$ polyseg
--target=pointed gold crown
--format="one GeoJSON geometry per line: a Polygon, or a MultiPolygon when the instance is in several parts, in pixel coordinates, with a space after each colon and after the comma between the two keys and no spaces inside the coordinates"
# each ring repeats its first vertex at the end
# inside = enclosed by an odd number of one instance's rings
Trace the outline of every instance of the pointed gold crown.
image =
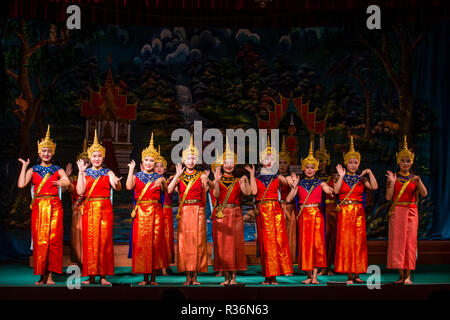
{"type": "Polygon", "coordinates": [[[291,156],[287,148],[285,138],[285,136],[283,136],[282,145],[281,150],[279,154],[279,158],[280,160],[282,159],[286,161],[289,166],[290,162],[291,156]]]}
{"type": "Polygon", "coordinates": [[[327,151],[325,147],[325,139],[323,136],[323,140],[319,150],[318,149],[315,153],[315,157],[320,161],[321,160],[328,166],[330,163],[330,155],[327,151]]]}
{"type": "Polygon", "coordinates": [[[313,164],[317,170],[318,168],[319,162],[314,156],[313,143],[312,139],[310,142],[310,147],[308,156],[304,159],[301,160],[302,168],[302,170],[305,170],[306,166],[310,164],[313,164]]]}
{"type": "Polygon", "coordinates": [[[225,151],[223,154],[222,158],[224,163],[226,159],[233,159],[236,166],[237,162],[237,157],[236,153],[233,152],[230,147],[228,137],[226,137],[226,146],[225,151]]]}
{"type": "Polygon", "coordinates": [[[77,156],[77,160],[84,159],[89,159],[87,151],[87,141],[88,140],[84,139],[82,152],[77,156]]]}
{"type": "Polygon", "coordinates": [[[412,164],[414,161],[415,154],[409,149],[408,148],[406,134],[404,137],[403,146],[400,152],[396,153],[397,160],[397,164],[399,164],[400,163],[402,158],[404,157],[408,157],[411,161],[412,164]]]}
{"type": "Polygon", "coordinates": [[[351,159],[357,159],[359,163],[361,160],[361,156],[359,152],[355,151],[354,146],[353,140],[353,136],[351,136],[350,147],[349,151],[343,154],[344,162],[345,165],[347,165],[348,161],[351,159]]]}
{"type": "Polygon", "coordinates": [[[43,148],[47,148],[51,149],[53,154],[55,154],[56,145],[50,137],[50,125],[48,125],[48,127],[45,138],[40,141],[37,142],[38,149],[38,153],[40,153],[42,149],[43,148]]]}
{"type": "Polygon", "coordinates": [[[101,152],[103,159],[105,157],[106,149],[98,142],[97,131],[95,128],[94,139],[92,144],[87,151],[89,159],[90,159],[93,153],[97,151],[101,152]]]}
{"type": "Polygon", "coordinates": [[[272,155],[275,159],[276,162],[278,159],[278,153],[276,149],[270,146],[270,138],[268,134],[267,139],[267,144],[266,148],[259,153],[260,161],[262,163],[264,159],[265,159],[267,155],[272,155]]]}
{"type": "Polygon", "coordinates": [[[161,155],[160,150],[160,145],[158,145],[158,155],[155,160],[155,164],[156,163],[158,162],[163,164],[164,168],[168,169],[167,168],[167,162],[163,156],[161,155]]]}
{"type": "Polygon", "coordinates": [[[155,149],[154,144],[153,136],[153,132],[152,131],[151,138],[149,144],[149,146],[142,151],[142,161],[143,161],[145,157],[151,157],[155,160],[159,155],[158,151],[155,149]]]}
{"type": "Polygon", "coordinates": [[[219,167],[223,165],[223,157],[220,156],[218,151],[219,150],[215,149],[215,153],[216,157],[215,161],[211,164],[211,169],[213,172],[215,171],[217,167],[219,167]]]}
{"type": "Polygon", "coordinates": [[[194,146],[193,140],[193,136],[191,135],[190,139],[190,143],[189,147],[187,147],[184,151],[183,149],[182,156],[182,161],[185,161],[189,155],[195,155],[195,156],[198,160],[199,153],[198,149],[194,146]]]}

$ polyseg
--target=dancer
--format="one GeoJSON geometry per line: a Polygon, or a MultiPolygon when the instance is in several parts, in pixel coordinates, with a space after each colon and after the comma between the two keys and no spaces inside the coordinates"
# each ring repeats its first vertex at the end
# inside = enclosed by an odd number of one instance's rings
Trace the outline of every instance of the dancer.
{"type": "Polygon", "coordinates": [[[51,285],[55,283],[52,277],[52,273],[62,273],[63,245],[63,207],[58,192],[58,187],[67,187],[70,182],[64,170],[51,162],[55,153],[56,145],[50,138],[50,126],[49,124],[45,138],[38,142],[38,154],[40,159],[40,163],[27,170],[30,160],[17,159],[22,163],[22,168],[19,176],[18,183],[18,188],[24,188],[31,182],[33,186],[33,195],[31,205],[31,224],[33,247],[33,266],[35,275],[40,275],[40,279],[34,284],[39,285],[46,284],[51,285]]]}
{"type": "Polygon", "coordinates": [[[237,156],[230,148],[227,137],[225,151],[222,156],[223,162],[223,176],[221,170],[221,166],[216,166],[214,172],[214,184],[213,195],[217,200],[213,214],[215,222],[214,233],[214,270],[225,273],[225,281],[220,285],[237,285],[236,278],[237,271],[242,271],[247,270],[247,265],[245,252],[244,231],[244,226],[240,198],[242,193],[246,195],[251,195],[251,189],[248,179],[245,175],[240,178],[235,177],[233,173],[237,160],[237,156]]]}
{"type": "Polygon", "coordinates": [[[257,227],[258,241],[261,259],[262,273],[265,278],[263,285],[277,285],[276,276],[289,274],[293,274],[293,269],[284,216],[281,206],[278,200],[278,191],[280,184],[288,184],[286,177],[280,176],[274,168],[276,161],[278,161],[278,151],[270,146],[270,141],[268,140],[266,149],[259,153],[259,159],[263,167],[256,177],[254,166],[246,166],[245,168],[250,174],[250,182],[252,194],[256,196],[256,206],[255,210],[257,227]]]}
{"type": "MultiPolygon", "coordinates": [[[[334,275],[332,268],[335,259],[336,243],[337,214],[336,209],[336,200],[334,195],[325,194],[325,223],[326,237],[325,235],[327,258],[327,267],[322,269],[319,275],[334,275]]],[[[320,149],[315,152],[315,156],[319,161],[319,169],[316,175],[319,179],[327,183],[330,187],[334,187],[334,183],[337,178],[335,174],[330,174],[328,170],[330,163],[330,156],[325,147],[324,137],[321,137],[321,142],[320,149]]]]}
{"type": "Polygon", "coordinates": [[[87,151],[92,167],[87,168],[88,165],[81,159],[77,161],[78,171],[78,180],[76,188],[78,194],[83,194],[84,200],[81,206],[82,216],[83,271],[82,276],[90,276],[88,280],[81,282],[84,284],[91,284],[95,283],[95,276],[99,275],[101,285],[110,285],[111,283],[106,279],[106,275],[114,275],[113,226],[113,210],[110,197],[111,193],[110,187],[117,191],[121,189],[120,179],[112,171],[106,168],[102,168],[106,150],[98,141],[97,132],[95,129],[94,141],[87,151]]]}
{"type": "Polygon", "coordinates": [[[400,152],[396,155],[399,168],[399,172],[393,173],[387,170],[387,180],[386,199],[393,202],[389,211],[389,225],[388,248],[387,268],[392,269],[398,269],[400,278],[393,283],[409,285],[412,284],[411,277],[411,270],[415,269],[416,262],[417,242],[417,234],[419,218],[416,202],[416,197],[419,195],[425,198],[428,194],[427,190],[419,176],[412,174],[411,169],[415,155],[412,151],[408,149],[406,136],[404,136],[403,146],[400,152]]]}
{"type": "Polygon", "coordinates": [[[183,285],[199,285],[197,278],[198,272],[207,272],[207,252],[206,229],[205,194],[209,187],[208,181],[209,169],[202,172],[194,169],[198,159],[199,153],[198,149],[194,147],[191,135],[190,146],[183,151],[182,157],[182,161],[185,167],[183,168],[181,163],[176,164],[176,173],[173,179],[168,186],[168,194],[177,190],[180,200],[177,217],[178,221],[177,236],[177,268],[178,272],[186,272],[186,281],[183,285]]]}
{"type": "Polygon", "coordinates": [[[137,285],[159,285],[155,280],[157,270],[168,267],[164,235],[164,224],[163,211],[161,201],[161,192],[167,192],[167,186],[164,177],[154,171],[155,161],[160,155],[154,147],[153,133],[148,147],[142,151],[141,158],[143,166],[143,170],[135,174],[134,171],[136,165],[134,159],[128,164],[129,170],[126,185],[127,190],[134,190],[135,200],[135,205],[132,212],[133,222],[132,253],[132,272],[136,274],[144,274],[144,280],[137,285]],[[149,281],[149,274],[151,277],[149,281]]]}
{"type": "Polygon", "coordinates": [[[306,271],[308,275],[306,280],[302,281],[305,284],[319,284],[317,277],[318,268],[323,268],[327,266],[326,252],[325,247],[325,223],[323,215],[323,208],[321,211],[322,195],[323,192],[332,197],[333,195],[333,189],[325,182],[314,176],[318,169],[319,161],[313,155],[313,144],[311,140],[309,153],[307,157],[301,161],[305,178],[300,179],[294,174],[291,185],[292,189],[287,197],[287,201],[292,201],[297,194],[299,201],[298,230],[298,251],[299,269],[306,271]]]}
{"type": "Polygon", "coordinates": [[[359,276],[360,273],[366,273],[368,265],[367,258],[367,249],[365,211],[363,203],[363,195],[366,188],[370,190],[376,190],[378,186],[377,182],[371,170],[367,169],[363,170],[360,175],[356,174],[360,164],[361,157],[360,153],[354,150],[353,136],[351,136],[350,148],[348,152],[344,154],[344,160],[347,170],[343,168],[339,163],[336,167],[339,177],[334,186],[334,192],[339,195],[338,217],[337,224],[337,240],[335,264],[335,272],[348,274],[347,284],[359,283],[363,283],[359,276]],[[368,178],[363,176],[368,175],[368,178]]]}
{"type": "MultiPolygon", "coordinates": [[[[166,251],[166,255],[168,264],[174,262],[174,231],[173,218],[172,199],[172,195],[165,191],[163,198],[163,208],[164,238],[166,251]]],[[[155,161],[155,167],[154,171],[162,176],[167,168],[167,162],[164,157],[160,153],[160,146],[158,146],[158,155],[155,161]]],[[[167,270],[168,266],[162,269],[162,275],[168,275],[167,270]]],[[[174,176],[171,176],[166,183],[170,183],[174,176]]]]}
{"type": "MultiPolygon", "coordinates": [[[[284,219],[285,219],[289,245],[291,258],[294,264],[296,260],[297,244],[297,228],[296,209],[294,201],[287,201],[286,198],[289,193],[291,189],[289,185],[280,184],[280,192],[281,198],[280,202],[284,215],[284,219]]],[[[287,150],[285,138],[283,135],[282,147],[279,156],[279,175],[285,177],[289,176],[289,168],[291,155],[287,150]]],[[[288,276],[293,274],[287,274],[288,276]]]]}

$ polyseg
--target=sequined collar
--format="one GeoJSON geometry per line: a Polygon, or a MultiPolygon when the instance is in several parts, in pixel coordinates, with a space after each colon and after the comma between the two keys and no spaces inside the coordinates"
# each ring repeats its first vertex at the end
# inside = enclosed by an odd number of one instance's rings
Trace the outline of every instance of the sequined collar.
{"type": "Polygon", "coordinates": [[[411,174],[407,176],[402,175],[399,173],[397,173],[397,180],[401,183],[403,184],[409,180],[411,180],[416,175],[411,174]]]}
{"type": "Polygon", "coordinates": [[[343,180],[343,182],[344,180],[351,189],[355,184],[360,182],[363,179],[358,175],[357,174],[353,175],[345,174],[343,180]]]}
{"type": "Polygon", "coordinates": [[[300,179],[298,185],[302,187],[308,192],[312,189],[310,188],[315,188],[320,185],[323,181],[315,177],[311,179],[300,179]]]}
{"type": "Polygon", "coordinates": [[[33,171],[34,172],[38,173],[41,177],[44,177],[47,173],[51,173],[49,174],[52,175],[61,168],[57,165],[43,166],[39,164],[32,167],[33,171]]]}
{"type": "Polygon", "coordinates": [[[146,173],[142,171],[135,174],[136,177],[145,184],[149,182],[149,181],[152,182],[156,181],[159,178],[163,176],[159,174],[154,172],[150,173],[146,173]]]}
{"type": "Polygon", "coordinates": [[[238,180],[238,178],[234,176],[222,176],[222,178],[220,180],[221,183],[227,188],[233,183],[237,180],[238,180]]]}
{"type": "Polygon", "coordinates": [[[106,168],[101,168],[97,170],[91,167],[85,170],[85,175],[88,176],[93,177],[91,178],[97,179],[98,177],[107,175],[110,170],[106,168]]]}
{"type": "Polygon", "coordinates": [[[189,174],[185,172],[184,171],[181,177],[181,180],[187,185],[191,180],[196,178],[197,176],[201,174],[201,172],[195,170],[192,174],[189,174]]]}
{"type": "Polygon", "coordinates": [[[266,187],[270,184],[270,182],[274,180],[278,177],[278,173],[271,175],[264,175],[260,173],[259,172],[256,176],[256,178],[262,182],[266,187]]]}

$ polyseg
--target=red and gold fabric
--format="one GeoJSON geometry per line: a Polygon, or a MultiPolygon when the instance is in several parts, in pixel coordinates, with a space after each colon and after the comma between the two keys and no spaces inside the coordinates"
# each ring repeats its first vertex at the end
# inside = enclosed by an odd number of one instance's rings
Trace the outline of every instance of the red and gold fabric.
{"type": "MultiPolygon", "coordinates": [[[[177,236],[177,268],[178,272],[184,272],[188,271],[197,272],[207,272],[207,240],[205,204],[205,194],[200,177],[192,186],[185,199],[185,202],[179,210],[180,218],[178,221],[177,236]]],[[[178,187],[180,199],[184,198],[183,197],[190,179],[195,179],[196,171],[192,174],[184,173],[181,177],[178,187]]]]}
{"type": "Polygon", "coordinates": [[[247,264],[246,260],[244,236],[244,225],[242,211],[240,201],[241,192],[238,178],[232,177],[233,178],[222,177],[219,184],[220,192],[218,199],[218,203],[214,211],[224,203],[226,195],[228,192],[229,188],[233,188],[226,204],[222,211],[224,218],[219,218],[215,215],[214,238],[214,269],[217,271],[242,271],[247,269],[247,264]],[[235,182],[234,186],[232,187],[232,182],[235,182]]]}
{"type": "MultiPolygon", "coordinates": [[[[406,188],[393,209],[391,217],[389,221],[388,249],[387,268],[392,269],[401,269],[414,270],[416,265],[417,243],[417,234],[419,219],[418,209],[415,203],[416,187],[416,181],[411,181],[406,188]]],[[[398,175],[397,181],[395,182],[394,189],[393,199],[397,199],[400,191],[406,182],[414,177],[413,175],[406,177],[398,175]]]]}
{"type": "Polygon", "coordinates": [[[113,228],[113,210],[110,198],[110,183],[107,169],[93,170],[100,171],[96,173],[88,169],[86,172],[86,190],[84,196],[86,198],[96,178],[100,177],[88,200],[84,202],[83,207],[82,225],[83,261],[83,276],[108,275],[114,274],[113,228]]]}
{"type": "Polygon", "coordinates": [[[163,213],[164,229],[164,238],[166,245],[166,254],[168,262],[171,263],[174,261],[174,233],[173,216],[172,199],[170,194],[166,192],[164,195],[163,213]]]}
{"type": "Polygon", "coordinates": [[[289,203],[286,202],[286,197],[290,191],[290,187],[286,185],[280,185],[281,202],[281,206],[284,214],[284,218],[286,223],[286,228],[287,232],[291,258],[294,264],[296,260],[297,246],[297,226],[296,209],[295,202],[293,201],[289,203]]]}
{"type": "Polygon", "coordinates": [[[160,189],[159,187],[152,188],[152,185],[160,175],[156,174],[146,174],[141,172],[136,175],[135,193],[136,201],[140,196],[150,178],[153,181],[147,189],[136,208],[136,215],[133,221],[132,252],[132,273],[152,274],[156,270],[168,267],[167,254],[164,233],[164,225],[163,210],[161,202],[160,189]]]}
{"type": "MultiPolygon", "coordinates": [[[[362,202],[364,190],[364,184],[363,180],[359,180],[351,195],[345,201],[340,203],[341,210],[338,214],[337,225],[336,253],[335,262],[335,272],[342,273],[366,273],[368,265],[366,231],[365,210],[362,202]]],[[[343,200],[351,190],[351,186],[344,180],[339,195],[339,199],[343,200]]]]}
{"type": "Polygon", "coordinates": [[[61,201],[58,195],[58,187],[52,183],[60,178],[58,172],[60,168],[54,165],[47,167],[38,165],[33,167],[32,183],[35,191],[41,183],[47,172],[51,174],[37,195],[33,203],[31,217],[31,225],[33,245],[33,266],[35,275],[43,275],[49,272],[62,273],[63,243],[63,209],[61,201]]]}
{"type": "Polygon", "coordinates": [[[299,238],[298,245],[299,269],[306,271],[311,271],[315,268],[326,267],[327,263],[325,245],[325,222],[320,207],[322,199],[322,189],[320,185],[321,180],[315,179],[318,182],[308,187],[313,188],[308,198],[309,190],[304,188],[301,184],[300,180],[297,191],[300,207],[304,204],[303,208],[298,218],[298,236],[299,238]]]}
{"type": "Polygon", "coordinates": [[[293,270],[291,257],[283,211],[278,200],[279,179],[275,176],[258,176],[256,180],[258,191],[256,197],[257,205],[259,209],[259,213],[256,217],[256,221],[259,247],[261,260],[262,272],[263,276],[270,277],[287,274],[292,274],[293,270]],[[260,202],[267,187],[269,188],[262,202],[260,202]],[[269,185],[270,178],[274,181],[269,185]]]}
{"type": "MultiPolygon", "coordinates": [[[[327,261],[328,269],[333,264],[335,259],[336,245],[337,221],[336,200],[332,197],[326,193],[325,204],[325,214],[326,228],[325,226],[326,234],[325,239],[326,243],[327,261]]],[[[323,179],[330,187],[334,186],[334,177],[327,177],[323,179]]]]}
{"type": "Polygon", "coordinates": [[[72,206],[71,236],[71,260],[78,263],[82,263],[82,220],[81,205],[83,198],[83,196],[78,195],[76,189],[77,180],[77,176],[74,176],[73,179],[74,190],[71,192],[72,206]]]}

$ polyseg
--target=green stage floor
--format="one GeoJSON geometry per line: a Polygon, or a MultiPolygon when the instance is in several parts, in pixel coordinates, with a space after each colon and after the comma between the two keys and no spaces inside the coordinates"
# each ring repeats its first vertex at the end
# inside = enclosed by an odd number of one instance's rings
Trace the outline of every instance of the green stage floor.
{"type": "MultiPolygon", "coordinates": [[[[34,276],[32,267],[20,264],[0,264],[0,287],[20,287],[33,286],[40,276],[34,276]]],[[[414,284],[450,284],[450,265],[423,265],[418,267],[411,277],[414,284]]],[[[292,287],[297,286],[326,286],[328,282],[346,282],[347,276],[342,274],[330,276],[319,276],[320,285],[305,285],[300,282],[306,279],[306,274],[298,272],[296,265],[294,276],[282,276],[276,277],[280,286],[292,287]]],[[[134,275],[131,271],[131,267],[115,267],[116,275],[106,277],[113,285],[118,285],[137,286],[137,283],[143,280],[142,275],[134,275]]],[[[260,270],[260,266],[249,266],[247,272],[238,272],[237,281],[251,287],[264,286],[260,284],[264,279],[261,275],[260,270]]],[[[156,280],[160,286],[168,287],[181,286],[185,279],[184,274],[177,273],[175,267],[171,267],[171,274],[167,276],[157,276],[156,280]]],[[[218,277],[210,265],[208,273],[199,274],[198,279],[201,283],[200,287],[219,287],[224,278],[218,277]]],[[[381,270],[381,284],[389,284],[398,279],[398,274],[390,270],[385,270],[384,266],[380,266],[381,270]]],[[[64,267],[64,273],[60,275],[54,275],[55,285],[65,287],[69,276],[64,267]]],[[[361,279],[365,281],[372,275],[370,274],[362,274],[361,279]]],[[[366,284],[355,284],[351,286],[361,286],[366,284]]],[[[101,285],[89,285],[92,287],[101,285]]],[[[88,279],[83,276],[82,280],[88,279]]]]}

